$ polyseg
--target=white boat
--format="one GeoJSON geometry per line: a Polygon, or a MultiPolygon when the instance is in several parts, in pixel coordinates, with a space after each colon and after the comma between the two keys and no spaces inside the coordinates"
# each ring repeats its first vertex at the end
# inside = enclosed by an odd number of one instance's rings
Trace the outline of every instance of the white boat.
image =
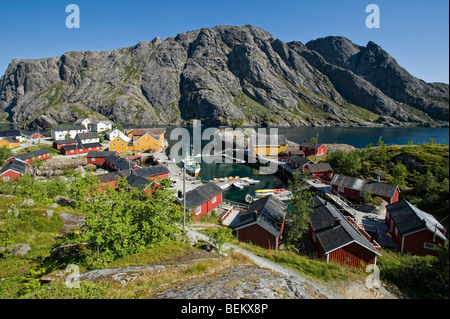
{"type": "Polygon", "coordinates": [[[234,186],[242,190],[244,187],[243,183],[239,182],[235,182],[234,184],[233,182],[233,186],[234,186]]]}
{"type": "Polygon", "coordinates": [[[185,159],[182,159],[183,167],[185,167],[187,173],[194,176],[196,178],[197,178],[201,169],[201,165],[195,161],[195,157],[199,157],[197,156],[192,156],[188,154],[187,154],[185,159]]]}

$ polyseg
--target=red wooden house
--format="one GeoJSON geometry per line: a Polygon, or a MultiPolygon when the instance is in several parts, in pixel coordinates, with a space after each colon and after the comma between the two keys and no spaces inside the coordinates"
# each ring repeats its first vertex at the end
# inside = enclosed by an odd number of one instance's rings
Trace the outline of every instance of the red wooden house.
{"type": "Polygon", "coordinates": [[[133,174],[154,181],[159,181],[161,180],[169,177],[169,171],[166,165],[156,165],[154,166],[150,166],[136,170],[133,171],[133,174]]]}
{"type": "Polygon", "coordinates": [[[379,197],[386,201],[389,204],[398,202],[400,189],[395,185],[356,178],[339,174],[335,174],[330,183],[333,191],[348,199],[351,199],[359,201],[364,201],[365,192],[370,192],[373,197],[379,197]]]}
{"type": "Polygon", "coordinates": [[[312,163],[312,162],[306,158],[299,155],[293,155],[287,160],[287,164],[293,168],[295,169],[299,169],[303,173],[305,169],[307,164],[312,163]]]}
{"type": "Polygon", "coordinates": [[[113,155],[106,158],[104,163],[106,167],[107,167],[114,171],[127,170],[132,171],[130,170],[139,169],[140,167],[134,163],[116,155],[113,155]]]}
{"type": "Polygon", "coordinates": [[[60,150],[62,155],[72,155],[89,153],[91,151],[97,151],[102,149],[102,145],[99,143],[91,143],[89,144],[84,144],[66,145],[62,146],[60,150]]]}
{"type": "Polygon", "coordinates": [[[6,162],[12,161],[14,159],[18,159],[29,164],[34,161],[37,160],[44,160],[52,157],[52,154],[48,151],[44,149],[39,149],[41,150],[38,150],[22,154],[13,156],[6,160],[6,162]]]}
{"type": "MultiPolygon", "coordinates": [[[[222,194],[223,190],[213,182],[209,182],[190,191],[186,192],[186,207],[187,211],[191,213],[194,219],[197,220],[203,216],[211,213],[212,210],[221,205],[222,201],[222,194]]],[[[176,203],[183,206],[183,197],[176,199],[176,203]]]]}
{"type": "Polygon", "coordinates": [[[329,163],[325,163],[321,162],[323,163],[310,163],[306,164],[306,170],[308,170],[310,178],[319,178],[325,180],[331,180],[333,176],[333,170],[329,163]]]}
{"type": "Polygon", "coordinates": [[[322,155],[327,153],[327,148],[324,144],[320,144],[313,142],[305,142],[307,141],[303,142],[299,145],[299,150],[303,151],[306,157],[311,156],[318,155],[316,156],[322,155]]]}
{"type": "Polygon", "coordinates": [[[286,213],[287,209],[287,205],[274,196],[270,195],[257,200],[250,205],[247,211],[239,215],[239,222],[236,227],[237,237],[240,241],[250,242],[269,249],[278,249],[283,232],[286,213]]]}
{"type": "Polygon", "coordinates": [[[387,226],[392,233],[392,237],[396,243],[401,253],[409,253],[422,256],[429,255],[436,255],[435,252],[436,245],[443,244],[447,239],[446,237],[447,233],[446,229],[431,215],[422,211],[404,199],[397,202],[386,206],[386,216],[385,221],[387,226]]]}
{"type": "Polygon", "coordinates": [[[369,235],[363,230],[347,219],[330,203],[317,196],[314,199],[314,206],[312,211],[309,216],[310,220],[307,233],[310,240],[319,257],[326,259],[327,263],[332,262],[354,267],[359,267],[363,264],[376,264],[376,258],[381,255],[379,251],[380,247],[376,242],[372,242],[369,235]]]}
{"type": "Polygon", "coordinates": [[[27,163],[21,160],[17,159],[14,158],[3,166],[0,171],[1,181],[7,182],[25,174],[27,169],[27,163]]]}
{"type": "Polygon", "coordinates": [[[117,156],[117,158],[120,154],[119,152],[111,151],[91,151],[87,154],[86,159],[87,157],[87,163],[90,164],[100,165],[104,163],[105,163],[106,158],[112,156],[117,156]]]}
{"type": "Polygon", "coordinates": [[[77,145],[78,143],[78,141],[74,139],[70,139],[66,140],[60,140],[54,141],[52,145],[54,149],[60,150],[63,146],[68,145],[77,145]]]}

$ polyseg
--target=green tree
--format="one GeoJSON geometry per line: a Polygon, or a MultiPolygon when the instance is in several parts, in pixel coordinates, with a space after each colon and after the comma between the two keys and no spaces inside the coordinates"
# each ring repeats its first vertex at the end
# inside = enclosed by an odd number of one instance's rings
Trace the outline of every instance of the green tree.
{"type": "Polygon", "coordinates": [[[408,170],[407,170],[406,166],[401,163],[397,163],[394,167],[391,173],[391,174],[393,178],[392,182],[396,185],[397,185],[401,188],[404,188],[406,185],[406,178],[408,174],[408,170]]]}
{"type": "Polygon", "coordinates": [[[77,187],[87,189],[75,191],[84,203],[83,206],[85,211],[89,212],[79,239],[79,243],[88,243],[84,252],[88,262],[94,267],[103,266],[112,261],[130,254],[136,253],[147,247],[160,244],[166,240],[173,240],[175,234],[180,231],[176,224],[180,222],[182,215],[181,206],[174,204],[174,196],[170,191],[162,189],[154,189],[151,195],[128,185],[125,178],[119,179],[115,188],[105,187],[100,191],[97,184],[93,189],[84,183],[78,182],[77,187]]]}
{"type": "Polygon", "coordinates": [[[0,166],[3,166],[5,164],[5,160],[13,156],[11,149],[10,149],[5,146],[4,146],[0,148],[0,166]]]}
{"type": "Polygon", "coordinates": [[[287,215],[287,222],[289,226],[289,229],[287,233],[287,243],[290,245],[298,245],[302,237],[303,232],[308,229],[308,224],[310,220],[309,215],[312,209],[313,196],[307,187],[306,179],[301,179],[299,170],[297,169],[293,174],[292,178],[289,182],[289,187],[292,192],[292,197],[290,203],[290,209],[287,215]]]}
{"type": "Polygon", "coordinates": [[[214,229],[209,234],[214,244],[217,248],[218,252],[221,253],[223,248],[223,245],[232,238],[232,231],[230,228],[226,227],[214,227],[214,229]]]}
{"type": "Polygon", "coordinates": [[[360,151],[356,150],[348,152],[346,151],[339,150],[328,155],[327,160],[334,169],[342,174],[354,176],[359,174],[362,167],[361,160],[360,151]]]}

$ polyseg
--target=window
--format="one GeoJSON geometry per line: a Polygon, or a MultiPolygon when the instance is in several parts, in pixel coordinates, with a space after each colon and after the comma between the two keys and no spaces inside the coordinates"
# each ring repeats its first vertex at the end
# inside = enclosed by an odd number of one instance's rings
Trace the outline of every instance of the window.
{"type": "Polygon", "coordinates": [[[395,235],[398,235],[398,228],[396,226],[395,231],[395,235]]]}
{"type": "Polygon", "coordinates": [[[426,243],[425,241],[424,246],[425,249],[435,250],[435,244],[430,243],[426,243]]]}
{"type": "Polygon", "coordinates": [[[10,177],[8,176],[4,176],[3,179],[4,181],[8,182],[10,179],[10,177]]]}
{"type": "Polygon", "coordinates": [[[196,215],[199,215],[201,212],[201,206],[198,206],[196,209],[196,215]]]}
{"type": "Polygon", "coordinates": [[[217,200],[217,196],[215,196],[212,200],[213,205],[217,200]]]}
{"type": "Polygon", "coordinates": [[[344,192],[344,187],[342,186],[338,186],[338,192],[344,192]]]}
{"type": "Polygon", "coordinates": [[[93,158],[90,160],[95,161],[96,161],[96,158],[93,158]]]}

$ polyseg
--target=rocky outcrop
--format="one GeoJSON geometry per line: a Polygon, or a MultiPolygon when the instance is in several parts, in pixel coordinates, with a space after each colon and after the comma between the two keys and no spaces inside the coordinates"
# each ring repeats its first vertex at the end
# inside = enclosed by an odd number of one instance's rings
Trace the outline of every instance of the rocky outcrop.
{"type": "Polygon", "coordinates": [[[10,122],[29,128],[34,127],[48,128],[57,124],[72,123],[81,118],[110,119],[117,122],[134,125],[185,124],[194,119],[201,119],[204,124],[215,125],[225,124],[295,126],[322,126],[339,125],[343,126],[380,125],[433,125],[448,126],[449,90],[447,83],[427,83],[412,76],[373,41],[362,47],[343,37],[329,37],[310,41],[305,45],[299,42],[284,43],[263,29],[250,26],[219,26],[189,32],[165,39],[156,38],[151,41],[143,41],[131,47],[108,51],[67,52],[60,57],[35,60],[13,60],[0,80],[0,112],[4,112],[10,122]]]}

